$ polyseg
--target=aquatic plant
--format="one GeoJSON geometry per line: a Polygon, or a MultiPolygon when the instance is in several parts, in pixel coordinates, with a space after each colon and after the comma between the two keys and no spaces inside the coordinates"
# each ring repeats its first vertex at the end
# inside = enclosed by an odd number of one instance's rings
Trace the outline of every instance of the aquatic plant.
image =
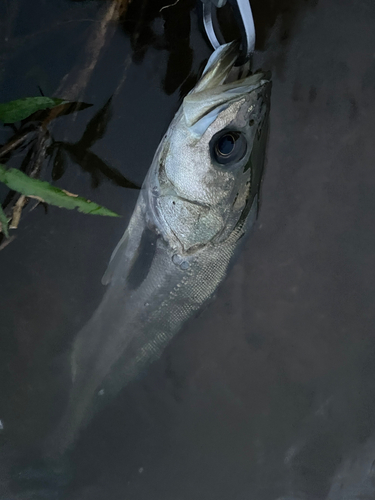
{"type": "Polygon", "coordinates": [[[90,173],[93,187],[97,187],[104,177],[122,187],[139,188],[124,177],[118,170],[111,167],[90,150],[94,143],[104,135],[110,116],[110,98],[88,123],[80,140],[75,143],[56,141],[50,128],[51,123],[59,117],[84,110],[92,105],[81,102],[72,102],[60,99],[41,96],[39,97],[29,97],[0,104],[0,120],[14,132],[10,139],[0,149],[0,181],[8,187],[9,191],[0,210],[0,238],[9,238],[9,228],[17,229],[23,209],[31,198],[37,200],[37,204],[52,205],[63,208],[72,209],[88,214],[117,217],[118,214],[87,199],[59,188],[40,178],[44,171],[43,165],[46,159],[52,164],[51,176],[53,181],[59,180],[67,169],[67,156],[84,170],[90,173]],[[24,156],[18,168],[9,168],[5,165],[16,151],[24,156]]]}

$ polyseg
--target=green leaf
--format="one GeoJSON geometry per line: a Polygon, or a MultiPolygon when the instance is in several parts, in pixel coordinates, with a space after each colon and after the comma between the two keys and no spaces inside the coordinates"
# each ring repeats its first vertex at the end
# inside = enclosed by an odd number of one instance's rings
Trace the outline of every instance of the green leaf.
{"type": "Polygon", "coordinates": [[[0,217],[1,229],[4,234],[7,237],[5,238],[9,238],[8,225],[8,221],[6,216],[3,210],[1,204],[0,206],[0,217]]]}
{"type": "Polygon", "coordinates": [[[15,123],[28,117],[38,111],[55,107],[66,102],[65,100],[52,98],[42,96],[40,97],[29,97],[12,101],[5,103],[0,103],[0,120],[6,123],[15,123]]]}
{"type": "Polygon", "coordinates": [[[53,186],[46,182],[31,178],[22,172],[16,169],[7,169],[0,163],[0,181],[7,185],[10,189],[18,192],[26,196],[36,198],[48,204],[68,209],[73,209],[77,208],[81,213],[115,217],[119,217],[119,215],[108,209],[77,195],[68,192],[53,186]]]}

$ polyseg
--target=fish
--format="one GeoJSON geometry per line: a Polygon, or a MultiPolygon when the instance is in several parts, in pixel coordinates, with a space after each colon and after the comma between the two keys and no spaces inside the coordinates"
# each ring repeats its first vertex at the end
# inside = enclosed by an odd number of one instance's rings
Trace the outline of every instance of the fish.
{"type": "Polygon", "coordinates": [[[100,405],[100,401],[113,396],[127,384],[142,374],[151,363],[159,358],[170,341],[188,320],[196,315],[213,297],[243,241],[257,217],[268,133],[271,85],[270,76],[261,72],[238,79],[235,65],[239,54],[239,44],[231,43],[220,47],[211,55],[200,79],[191,92],[186,96],[159,145],[143,184],[129,224],[114,251],[102,281],[107,287],[101,302],[91,318],[76,336],[71,349],[72,382],[66,410],[48,443],[48,455],[62,454],[73,445],[82,430],[100,405]]]}

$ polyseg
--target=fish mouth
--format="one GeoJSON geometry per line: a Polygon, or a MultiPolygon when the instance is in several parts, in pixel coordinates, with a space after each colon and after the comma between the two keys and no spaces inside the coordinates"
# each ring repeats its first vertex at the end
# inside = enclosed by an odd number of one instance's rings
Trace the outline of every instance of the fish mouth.
{"type": "Polygon", "coordinates": [[[235,65],[239,54],[239,48],[238,43],[232,43],[221,46],[215,51],[209,60],[200,80],[192,91],[187,95],[183,101],[182,108],[185,118],[186,124],[196,136],[200,136],[211,122],[215,119],[217,115],[231,104],[263,86],[270,84],[270,78],[267,74],[260,72],[242,78],[238,78],[239,70],[235,65]]]}
{"type": "Polygon", "coordinates": [[[240,48],[239,43],[235,41],[221,46],[212,53],[204,69],[201,77],[191,93],[197,93],[220,86],[222,84],[226,81],[236,62],[240,53],[240,48]]]}

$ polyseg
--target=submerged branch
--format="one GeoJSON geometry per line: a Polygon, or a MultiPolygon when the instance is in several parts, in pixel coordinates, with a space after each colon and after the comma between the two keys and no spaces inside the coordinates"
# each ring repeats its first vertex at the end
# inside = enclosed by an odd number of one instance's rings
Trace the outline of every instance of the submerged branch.
{"type": "Polygon", "coordinates": [[[20,135],[13,137],[10,141],[0,148],[0,157],[4,156],[10,152],[16,149],[23,144],[26,139],[33,130],[32,129],[28,129],[28,130],[23,131],[20,135]]]}

